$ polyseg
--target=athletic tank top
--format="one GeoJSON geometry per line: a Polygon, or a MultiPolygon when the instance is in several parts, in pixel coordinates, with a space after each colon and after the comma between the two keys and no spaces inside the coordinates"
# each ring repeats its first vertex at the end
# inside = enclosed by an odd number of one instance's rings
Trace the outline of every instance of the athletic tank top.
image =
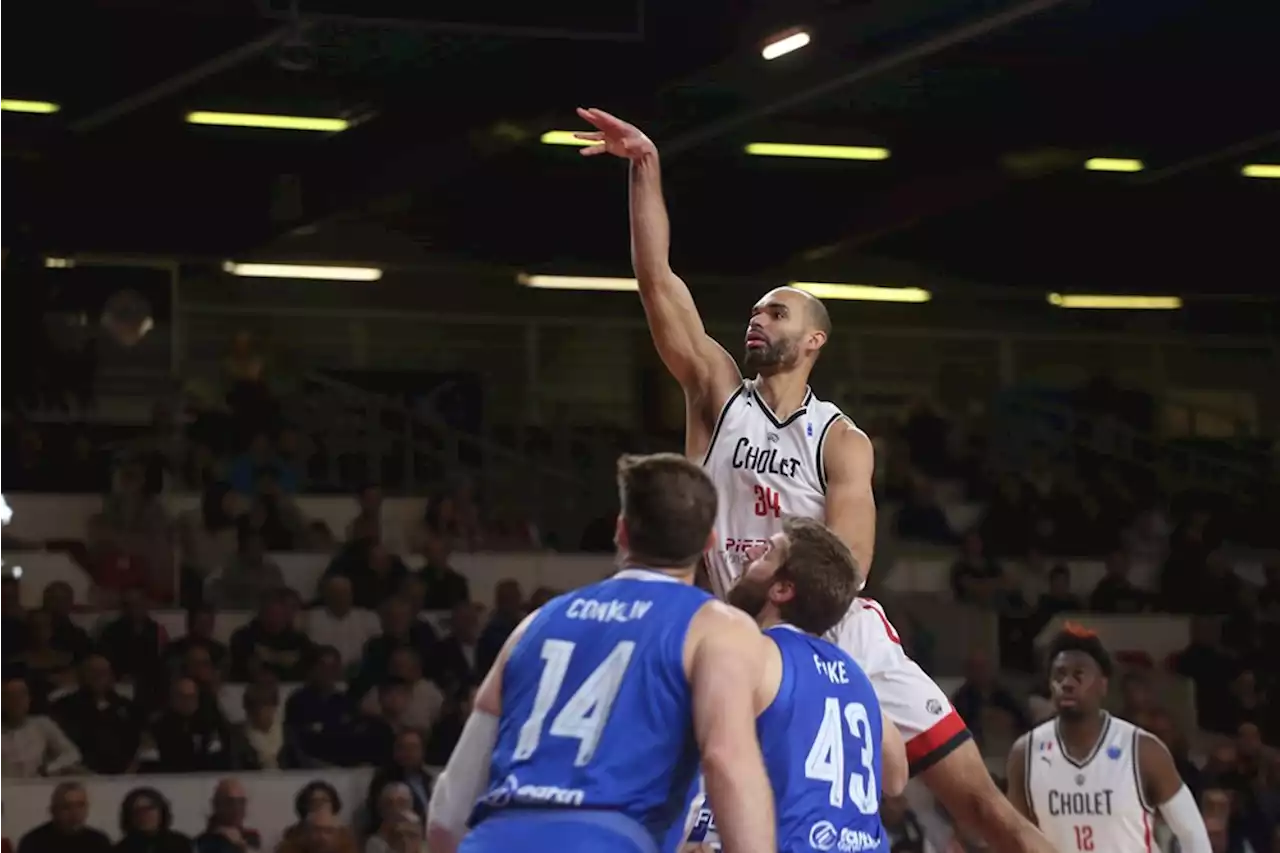
{"type": "MultiPolygon", "coordinates": [[[[765,631],[779,649],[782,660],[781,682],[775,699],[757,720],[757,733],[776,802],[778,853],[837,851],[844,853],[888,853],[888,841],[879,816],[880,782],[882,771],[882,719],[879,703],[870,682],[852,658],[831,643],[782,624],[765,631]]],[[[704,804],[693,817],[686,841],[719,848],[718,833],[710,809],[704,804]]]]}
{"type": "Polygon", "coordinates": [[[809,389],[800,408],[780,421],[756,392],[754,380],[745,380],[721,409],[702,464],[718,489],[720,501],[716,523],[718,546],[707,554],[708,573],[714,592],[723,598],[744,570],[745,552],[780,531],[783,516],[794,515],[819,519],[824,518],[826,482],[823,460],[824,442],[837,421],[848,418],[835,405],[817,400],[809,389]]]}
{"type": "Polygon", "coordinates": [[[1068,756],[1060,738],[1056,719],[1041,724],[1030,733],[1026,754],[1026,796],[1039,827],[1058,851],[1110,853],[1146,853],[1154,849],[1152,808],[1145,801],[1137,761],[1137,747],[1143,730],[1129,722],[1107,714],[1100,739],[1082,762],[1068,756]]]}
{"type": "Polygon", "coordinates": [[[683,813],[700,754],[692,731],[691,692],[684,670],[683,653],[689,622],[711,595],[657,572],[629,568],[604,581],[555,598],[540,610],[512,651],[503,670],[502,711],[486,794],[479,800],[470,820],[472,827],[502,810],[527,809],[618,812],[636,821],[656,842],[683,813]]]}

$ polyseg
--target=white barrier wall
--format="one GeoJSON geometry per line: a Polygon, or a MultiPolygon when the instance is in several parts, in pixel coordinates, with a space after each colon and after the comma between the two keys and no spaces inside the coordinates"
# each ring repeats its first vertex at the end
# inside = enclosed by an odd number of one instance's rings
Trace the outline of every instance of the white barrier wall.
{"type": "MultiPolygon", "coordinates": [[[[220,779],[234,777],[244,784],[248,800],[246,825],[262,834],[262,851],[273,851],[287,828],[296,822],[294,800],[298,791],[313,780],[324,780],[337,790],[343,804],[342,819],[348,823],[364,801],[372,771],[367,769],[326,769],[321,770],[264,772],[240,775],[228,774],[151,775],[110,777],[100,776],[77,778],[87,788],[89,803],[88,824],[104,832],[114,841],[120,838],[119,820],[121,803],[134,788],[149,787],[158,790],[169,800],[173,813],[173,829],[194,837],[204,831],[210,813],[213,790],[220,779]]],[[[54,788],[67,778],[34,780],[5,780],[3,792],[3,833],[16,847],[23,834],[49,820],[49,803],[54,788]]]]}

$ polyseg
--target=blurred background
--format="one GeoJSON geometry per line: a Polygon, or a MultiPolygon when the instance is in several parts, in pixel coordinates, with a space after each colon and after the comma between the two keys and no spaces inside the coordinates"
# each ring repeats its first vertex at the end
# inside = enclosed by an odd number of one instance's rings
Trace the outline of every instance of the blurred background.
{"type": "MultiPolygon", "coordinates": [[[[91,849],[164,840],[176,849],[418,849],[401,811],[424,812],[433,772],[449,757],[475,685],[523,611],[610,571],[618,453],[681,448],[684,400],[650,343],[629,264],[625,165],[578,157],[574,106],[600,106],[641,126],[662,148],[676,269],[688,280],[710,331],[736,353],[750,306],[769,287],[816,282],[835,326],[813,384],[873,437],[880,519],[872,586],[915,657],[950,693],[999,776],[1012,739],[1049,712],[1040,645],[1069,618],[1094,628],[1123,663],[1111,708],[1165,738],[1203,806],[1217,853],[1280,852],[1280,445],[1280,272],[1273,250],[1280,213],[1280,126],[1274,111],[1276,6],[1241,14],[1196,0],[1134,5],[1076,0],[731,0],[513,4],[379,0],[102,0],[16,7],[7,13],[3,91],[3,492],[14,517],[4,529],[4,836],[24,851],[91,849]]],[[[884,810],[899,853],[974,848],[916,787],[884,810]]]]}

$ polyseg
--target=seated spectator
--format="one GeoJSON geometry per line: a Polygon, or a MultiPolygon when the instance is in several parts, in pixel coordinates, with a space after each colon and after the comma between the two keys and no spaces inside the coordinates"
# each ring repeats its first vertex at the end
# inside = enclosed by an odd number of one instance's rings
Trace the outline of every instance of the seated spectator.
{"type": "Polygon", "coordinates": [[[251,658],[255,658],[282,681],[300,681],[306,676],[307,658],[311,643],[307,636],[294,628],[289,619],[290,595],[287,591],[278,590],[267,596],[255,618],[232,635],[230,646],[230,670],[232,680],[248,681],[251,658]]]}
{"type": "Polygon", "coordinates": [[[492,665],[506,640],[519,624],[526,612],[523,593],[517,580],[507,579],[498,583],[495,589],[495,597],[493,613],[478,638],[475,656],[475,673],[477,678],[483,679],[492,665]]]}
{"type": "Polygon", "coordinates": [[[57,701],[51,711],[51,716],[80,750],[84,767],[95,774],[118,774],[128,772],[136,757],[142,732],[142,717],[135,703],[115,691],[114,676],[109,662],[101,655],[90,655],[81,666],[79,689],[57,701]]]}
{"type": "Polygon", "coordinates": [[[54,647],[53,617],[46,610],[35,610],[27,614],[24,650],[11,660],[11,666],[15,666],[23,675],[31,691],[34,704],[38,710],[47,708],[49,696],[55,691],[73,684],[75,680],[75,656],[70,652],[54,647]]]}
{"type": "Polygon", "coordinates": [[[240,782],[234,779],[225,779],[218,783],[212,798],[211,814],[205,831],[195,841],[195,853],[241,853],[261,850],[261,836],[257,831],[244,825],[247,802],[246,792],[240,782]]]}
{"type": "Polygon", "coordinates": [[[423,740],[416,731],[404,731],[395,738],[394,752],[376,772],[370,782],[366,803],[366,811],[370,821],[367,831],[371,834],[376,833],[381,826],[384,812],[378,807],[385,787],[397,783],[404,784],[410,795],[410,802],[406,804],[401,800],[395,803],[397,807],[393,813],[398,813],[410,809],[418,816],[420,821],[425,821],[432,788],[432,779],[423,762],[423,740]]]}
{"type": "Polygon", "coordinates": [[[961,557],[951,566],[951,586],[958,601],[986,607],[996,606],[1007,588],[1002,567],[997,561],[985,554],[983,539],[975,532],[969,532],[963,539],[961,557]]]}
{"type": "Polygon", "coordinates": [[[1176,673],[1192,680],[1196,687],[1195,696],[1197,719],[1201,727],[1214,732],[1233,732],[1239,721],[1233,719],[1229,687],[1236,670],[1235,664],[1222,647],[1217,625],[1214,621],[1203,617],[1191,619],[1191,642],[1188,647],[1174,655],[1171,662],[1176,673]]]}
{"type": "Polygon", "coordinates": [[[332,575],[322,581],[320,590],[321,606],[310,609],[306,616],[307,634],[312,642],[318,645],[334,647],[340,655],[344,669],[358,665],[366,643],[381,632],[378,616],[371,611],[353,606],[353,592],[350,580],[346,576],[332,575]]]}
{"type": "Polygon", "coordinates": [[[1026,710],[1010,691],[997,682],[990,660],[982,652],[973,652],[969,658],[965,681],[952,697],[952,704],[973,733],[975,741],[981,745],[984,739],[986,724],[992,719],[991,712],[998,712],[1006,716],[1005,726],[1012,731],[1021,732],[1031,728],[1026,710]]]}
{"type": "Polygon", "coordinates": [[[46,586],[42,594],[42,610],[49,614],[51,625],[50,647],[70,654],[76,664],[81,661],[92,651],[92,642],[87,632],[74,623],[72,617],[75,607],[74,592],[70,584],[62,581],[55,581],[46,586]]]}
{"type": "Polygon", "coordinates": [[[261,531],[254,529],[247,520],[239,524],[239,546],[235,557],[224,566],[221,572],[211,577],[205,593],[206,599],[215,607],[221,609],[253,609],[269,597],[270,593],[286,587],[280,566],[267,556],[265,543],[261,531]]]}
{"type": "Polygon", "coordinates": [[[424,749],[424,760],[427,765],[442,766],[446,765],[459,739],[471,712],[476,689],[472,686],[460,695],[452,695],[446,701],[439,719],[430,732],[430,736],[424,749]]]}
{"type": "Polygon", "coordinates": [[[1035,608],[1036,633],[1056,615],[1063,613],[1077,612],[1083,610],[1083,605],[1079,598],[1071,591],[1070,570],[1066,564],[1058,564],[1051,569],[1048,576],[1049,589],[1038,598],[1035,608]]]}
{"type": "Polygon", "coordinates": [[[291,551],[302,540],[305,527],[305,521],[295,502],[280,486],[277,473],[274,468],[262,468],[255,473],[255,493],[248,517],[249,524],[261,534],[267,549],[274,551],[291,551]]]}
{"type": "Polygon", "coordinates": [[[307,816],[317,811],[325,811],[338,816],[342,810],[342,801],[336,789],[328,783],[321,780],[315,780],[307,784],[300,790],[295,798],[295,812],[300,822],[305,820],[307,816]]]}
{"type": "Polygon", "coordinates": [[[215,482],[206,487],[202,495],[200,508],[183,514],[179,519],[178,528],[181,551],[181,564],[184,593],[183,602],[189,605],[201,600],[207,580],[225,568],[237,554],[239,542],[237,523],[246,510],[243,499],[224,482],[215,482]]]}
{"type": "Polygon", "coordinates": [[[276,453],[270,437],[266,432],[258,432],[252,438],[247,452],[234,459],[229,466],[228,477],[231,487],[241,495],[248,497],[255,495],[259,475],[265,471],[270,471],[282,494],[293,494],[297,492],[298,482],[297,471],[276,453]]]}
{"type": "Polygon", "coordinates": [[[194,681],[186,677],[175,679],[171,687],[168,705],[151,723],[144,737],[140,758],[144,772],[167,773],[184,773],[224,771],[230,768],[230,732],[221,714],[202,708],[198,688],[194,681]]]}
{"type": "Polygon", "coordinates": [[[415,731],[405,721],[411,698],[411,686],[403,680],[388,678],[378,687],[378,706],[375,714],[358,714],[352,723],[350,744],[351,752],[346,762],[349,766],[380,765],[390,760],[398,733],[405,731],[415,731]]]}
{"type": "Polygon", "coordinates": [[[408,571],[402,561],[381,544],[371,539],[363,539],[347,543],[334,558],[325,573],[325,577],[337,575],[347,577],[352,584],[354,604],[358,607],[373,610],[378,608],[384,601],[398,592],[408,571]]]}
{"type": "Polygon", "coordinates": [[[401,597],[395,597],[386,601],[381,609],[381,633],[368,641],[365,646],[357,674],[352,680],[351,689],[354,696],[362,697],[369,688],[382,682],[389,675],[389,663],[392,652],[402,646],[408,646],[417,652],[421,661],[435,661],[434,652],[437,641],[434,631],[429,624],[416,620],[408,600],[401,597]]]}
{"type": "Polygon", "coordinates": [[[1089,609],[1101,613],[1140,613],[1150,608],[1150,596],[1131,582],[1129,578],[1130,567],[1128,557],[1124,552],[1116,550],[1109,554],[1106,560],[1106,573],[1089,596],[1089,609]]]}
{"type": "Polygon", "coordinates": [[[225,715],[221,708],[221,700],[223,680],[221,672],[213,665],[211,656],[206,648],[197,645],[189,647],[185,656],[174,673],[175,677],[189,678],[196,684],[199,694],[201,709],[208,712],[225,715]]]}
{"type": "Polygon", "coordinates": [[[479,635],[479,607],[469,602],[461,602],[453,608],[450,633],[441,640],[436,651],[436,680],[445,692],[456,695],[479,682],[476,666],[477,646],[479,635]]]}
{"type": "Polygon", "coordinates": [[[898,512],[895,522],[897,532],[902,538],[923,542],[942,544],[954,542],[956,537],[944,512],[937,503],[932,484],[925,477],[917,475],[913,479],[912,487],[898,512]]]}
{"type": "Polygon", "coordinates": [[[384,520],[382,512],[383,500],[382,490],[379,486],[371,484],[363,486],[355,496],[358,508],[357,514],[348,525],[345,532],[345,541],[368,540],[391,544],[396,537],[388,537],[384,534],[391,531],[384,530],[384,520]]]}
{"type": "Polygon", "coordinates": [[[144,787],[131,790],[125,797],[121,805],[120,820],[121,839],[114,847],[115,853],[193,853],[191,838],[172,830],[173,817],[169,802],[155,789],[144,787]]]}
{"type": "Polygon", "coordinates": [[[106,834],[87,826],[89,808],[88,793],[80,782],[62,782],[55,788],[50,801],[51,820],[33,829],[23,836],[18,845],[18,853],[107,853],[113,847],[106,834]]]}
{"type": "Polygon", "coordinates": [[[451,540],[441,533],[427,530],[424,534],[422,551],[426,561],[420,575],[427,585],[421,605],[426,610],[450,610],[462,603],[471,601],[468,580],[450,565],[451,540]]]}
{"type": "Polygon", "coordinates": [[[104,604],[108,604],[125,590],[141,583],[148,599],[154,602],[169,602],[173,600],[173,561],[169,518],[157,496],[145,490],[145,473],[140,465],[127,462],[118,468],[113,479],[113,491],[105,498],[102,512],[91,529],[88,545],[93,562],[93,575],[104,604]]]}
{"type": "Polygon", "coordinates": [[[371,814],[377,827],[370,835],[364,847],[365,853],[391,853],[396,849],[392,846],[397,834],[397,826],[405,814],[417,819],[413,811],[413,796],[409,786],[401,782],[392,781],[383,785],[377,796],[375,805],[376,811],[371,814]]]}
{"type": "Polygon", "coordinates": [[[170,671],[180,667],[187,658],[190,648],[200,648],[206,652],[212,665],[220,670],[226,665],[228,649],[226,645],[214,638],[216,622],[216,612],[211,605],[203,604],[192,608],[186,614],[186,633],[181,637],[168,643],[165,654],[166,664],[165,668],[170,671]]]}
{"type": "Polygon", "coordinates": [[[428,853],[424,838],[424,831],[420,817],[411,811],[402,811],[385,820],[378,834],[369,839],[365,847],[365,853],[428,853]]]}
{"type": "Polygon", "coordinates": [[[309,676],[306,683],[288,698],[285,709],[286,736],[303,767],[333,766],[346,764],[351,752],[349,744],[354,712],[345,694],[340,688],[341,662],[337,651],[331,647],[320,647],[311,655],[309,676]]]}
{"type": "Polygon", "coordinates": [[[333,813],[322,810],[317,810],[308,815],[298,831],[290,835],[277,849],[277,853],[357,853],[358,846],[352,832],[341,824],[333,813]]]}
{"type": "Polygon", "coordinates": [[[0,753],[4,778],[31,778],[39,776],[51,776],[76,772],[81,761],[80,751],[56,723],[47,716],[29,715],[30,695],[26,683],[19,679],[9,679],[4,683],[2,712],[3,716],[3,741],[0,753]]]}
{"type": "Polygon", "coordinates": [[[235,726],[232,735],[235,751],[232,761],[234,768],[244,770],[274,770],[286,765],[286,746],[283,719],[279,711],[279,697],[277,691],[265,685],[256,684],[246,687],[243,696],[244,722],[235,726]]]}
{"type": "MultiPolygon", "coordinates": [[[[444,696],[437,686],[423,677],[421,661],[416,650],[408,646],[401,646],[392,651],[388,665],[388,675],[392,680],[404,682],[409,688],[410,694],[408,705],[401,718],[402,724],[426,734],[435,725],[444,704],[444,696]]],[[[361,703],[361,711],[366,714],[377,714],[381,705],[379,691],[376,687],[366,693],[361,703]]]]}
{"type": "Polygon", "coordinates": [[[1149,730],[1151,729],[1152,715],[1158,711],[1155,695],[1149,679],[1143,672],[1126,672],[1121,679],[1121,717],[1149,730]]]}
{"type": "Polygon", "coordinates": [[[120,680],[134,685],[134,699],[145,706],[149,705],[162,689],[164,680],[163,654],[168,640],[167,631],[150,616],[146,600],[140,589],[129,589],[122,594],[120,616],[104,627],[99,637],[99,649],[110,662],[116,675],[120,680]]]}

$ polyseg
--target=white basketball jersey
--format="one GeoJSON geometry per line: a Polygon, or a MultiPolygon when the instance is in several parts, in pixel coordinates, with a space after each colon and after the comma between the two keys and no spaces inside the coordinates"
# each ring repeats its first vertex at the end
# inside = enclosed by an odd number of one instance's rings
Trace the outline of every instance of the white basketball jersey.
{"type": "Polygon", "coordinates": [[[823,462],[823,446],[833,424],[847,417],[833,404],[817,400],[808,389],[801,407],[781,421],[756,392],[754,380],[745,380],[721,409],[702,464],[720,493],[716,528],[719,546],[708,554],[707,565],[713,592],[722,599],[743,572],[745,552],[780,531],[784,515],[824,519],[826,480],[823,462]]]}
{"type": "Polygon", "coordinates": [[[1153,811],[1146,803],[1141,784],[1137,754],[1139,737],[1144,733],[1138,726],[1107,714],[1101,736],[1091,752],[1080,762],[1066,754],[1055,720],[1044,722],[1030,733],[1026,756],[1026,797],[1038,825],[1058,853],[1148,853],[1155,849],[1153,811]]]}

